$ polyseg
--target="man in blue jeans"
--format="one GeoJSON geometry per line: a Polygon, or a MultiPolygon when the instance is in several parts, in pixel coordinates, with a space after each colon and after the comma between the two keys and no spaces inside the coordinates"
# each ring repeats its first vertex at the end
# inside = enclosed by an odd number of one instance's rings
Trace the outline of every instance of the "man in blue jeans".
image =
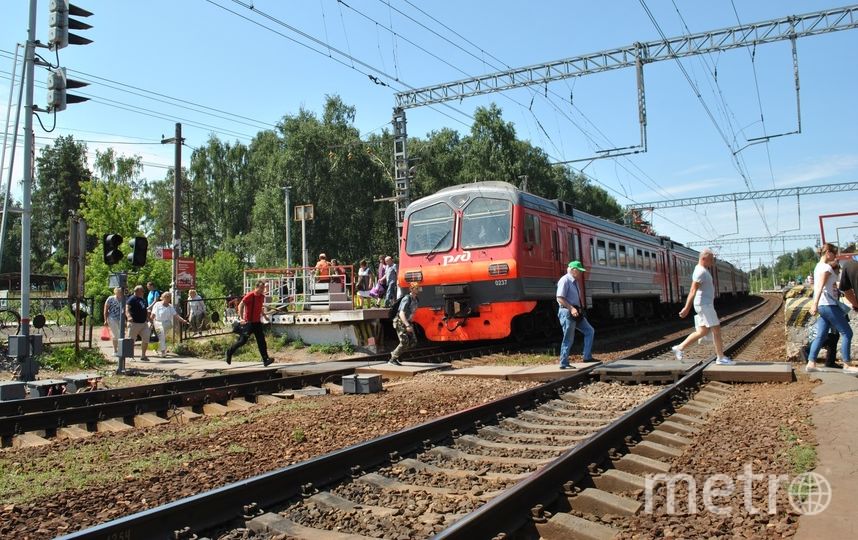
{"type": "Polygon", "coordinates": [[[569,353],[573,344],[576,329],[584,335],[583,358],[585,362],[593,361],[592,354],[592,348],[594,336],[594,330],[585,317],[583,308],[584,304],[579,284],[583,282],[583,274],[586,270],[581,262],[576,260],[568,263],[567,272],[558,282],[557,287],[556,298],[559,305],[558,317],[563,331],[563,338],[560,351],[560,369],[566,369],[570,367],[569,360],[569,353]]]}

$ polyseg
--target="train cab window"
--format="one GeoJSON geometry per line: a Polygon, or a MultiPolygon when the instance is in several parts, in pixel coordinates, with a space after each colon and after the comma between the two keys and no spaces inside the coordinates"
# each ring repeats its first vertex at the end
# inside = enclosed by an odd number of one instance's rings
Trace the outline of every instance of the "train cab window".
{"type": "Polygon", "coordinates": [[[615,267],[619,266],[618,265],[617,244],[610,242],[608,244],[608,262],[609,266],[615,267]]]}
{"type": "Polygon", "coordinates": [[[453,247],[453,235],[454,214],[452,208],[444,203],[438,203],[426,208],[415,211],[409,217],[406,246],[406,253],[413,254],[447,252],[453,247]]]}
{"type": "Polygon", "coordinates": [[[636,253],[636,264],[638,269],[644,269],[644,265],[645,263],[642,250],[637,248],[636,253]]]}
{"type": "Polygon", "coordinates": [[[540,225],[538,216],[530,214],[525,214],[524,239],[525,244],[540,244],[540,225]]]}
{"type": "Polygon", "coordinates": [[[619,248],[619,263],[620,267],[624,268],[628,268],[628,262],[627,255],[626,246],[620,245],[619,248]]]}
{"type": "Polygon", "coordinates": [[[607,262],[606,255],[606,245],[604,240],[597,240],[596,246],[596,258],[597,264],[602,266],[606,266],[607,262]]]}
{"type": "Polygon", "coordinates": [[[462,214],[461,249],[472,249],[506,244],[510,239],[511,227],[512,205],[510,201],[482,197],[478,197],[470,201],[462,214]]]}

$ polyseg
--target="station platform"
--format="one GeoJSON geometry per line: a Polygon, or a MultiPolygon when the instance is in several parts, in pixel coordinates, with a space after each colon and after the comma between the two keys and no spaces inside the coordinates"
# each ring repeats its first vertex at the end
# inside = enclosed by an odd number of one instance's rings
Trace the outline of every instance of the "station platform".
{"type": "Polygon", "coordinates": [[[654,382],[676,382],[700,362],[693,360],[684,361],[659,359],[649,360],[641,360],[631,359],[612,362],[596,368],[594,372],[603,381],[611,381],[635,383],[654,382]]]}
{"type": "Polygon", "coordinates": [[[858,538],[858,522],[855,518],[855,502],[858,498],[858,468],[855,464],[858,457],[858,434],[854,420],[858,415],[858,378],[841,373],[818,372],[809,374],[810,379],[822,381],[813,391],[816,401],[811,413],[817,437],[817,466],[814,472],[823,475],[830,485],[831,502],[823,511],[814,515],[801,515],[798,520],[799,526],[795,539],[800,540],[814,540],[826,538],[858,538]]]}
{"type": "Polygon", "coordinates": [[[433,363],[413,362],[403,361],[401,367],[384,362],[356,368],[355,372],[358,374],[378,374],[385,378],[400,377],[412,377],[418,374],[432,371],[447,370],[453,366],[449,363],[433,363]]]}
{"type": "Polygon", "coordinates": [[[719,365],[712,363],[704,369],[704,379],[711,381],[716,381],[728,383],[752,383],[775,382],[787,383],[793,382],[795,378],[791,364],[786,362],[755,362],[736,359],[737,365],[719,365]]]}
{"type": "Polygon", "coordinates": [[[582,369],[599,364],[598,362],[571,363],[571,369],[561,370],[557,364],[532,366],[476,366],[446,371],[441,374],[445,376],[501,379],[515,381],[530,381],[545,382],[562,378],[582,369]]]}

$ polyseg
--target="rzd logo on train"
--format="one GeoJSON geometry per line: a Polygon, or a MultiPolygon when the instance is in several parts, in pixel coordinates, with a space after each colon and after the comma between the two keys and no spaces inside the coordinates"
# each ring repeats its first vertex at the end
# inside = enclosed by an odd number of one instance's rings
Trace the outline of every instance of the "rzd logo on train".
{"type": "Polygon", "coordinates": [[[467,262],[471,260],[471,251],[465,251],[460,254],[456,255],[445,255],[443,258],[443,265],[447,265],[453,263],[463,262],[467,262]]]}

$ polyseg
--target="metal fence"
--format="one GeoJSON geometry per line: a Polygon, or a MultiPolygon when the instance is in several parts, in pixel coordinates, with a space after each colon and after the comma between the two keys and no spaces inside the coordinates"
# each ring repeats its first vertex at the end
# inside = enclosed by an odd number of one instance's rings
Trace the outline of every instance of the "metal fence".
{"type": "MultiPolygon", "coordinates": [[[[43,343],[49,345],[74,344],[77,335],[78,342],[92,347],[94,302],[93,298],[83,298],[78,306],[76,301],[67,298],[54,296],[31,296],[29,306],[31,335],[41,334],[43,343]],[[78,324],[75,318],[79,317],[78,324]]],[[[7,342],[9,336],[18,334],[20,326],[21,298],[0,298],[0,339],[7,342]]]]}
{"type": "Polygon", "coordinates": [[[181,339],[227,334],[232,331],[232,323],[238,320],[237,308],[240,298],[236,297],[198,298],[194,300],[183,299],[181,303],[180,310],[183,316],[189,320],[190,324],[181,326],[181,339]]]}

